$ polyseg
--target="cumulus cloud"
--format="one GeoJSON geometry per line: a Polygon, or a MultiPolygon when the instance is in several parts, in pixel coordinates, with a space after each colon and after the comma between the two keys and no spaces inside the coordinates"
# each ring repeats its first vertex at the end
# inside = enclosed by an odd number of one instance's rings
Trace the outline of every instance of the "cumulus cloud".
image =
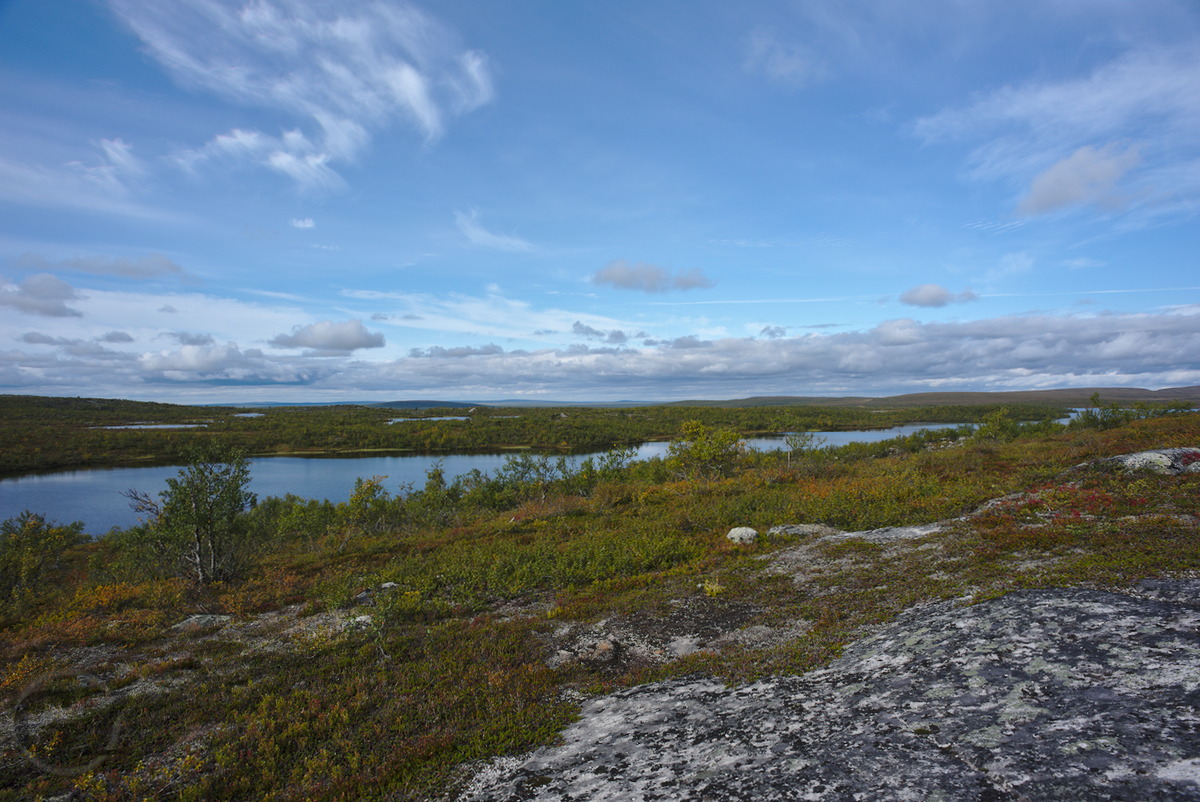
{"type": "Polygon", "coordinates": [[[344,354],[361,348],[377,348],[385,346],[385,339],[382,334],[368,331],[362,321],[357,319],[337,323],[327,320],[305,326],[296,326],[290,334],[279,334],[270,340],[270,344],[282,348],[306,348],[321,354],[344,354]]]}
{"type": "Polygon", "coordinates": [[[213,337],[209,334],[205,334],[185,332],[168,332],[159,336],[170,338],[176,340],[180,345],[191,346],[204,346],[211,345],[215,342],[213,337]]]}
{"type": "Polygon", "coordinates": [[[185,345],[178,350],[143,354],[137,360],[138,373],[132,379],[141,382],[162,382],[176,384],[186,384],[270,386],[284,384],[308,384],[325,374],[311,368],[301,369],[289,363],[269,360],[259,349],[240,349],[235,343],[230,342],[222,345],[185,345]]]}
{"type": "Polygon", "coordinates": [[[453,33],[423,11],[405,2],[346,4],[309,3],[298,0],[259,0],[253,3],[206,0],[180,0],[168,6],[151,0],[109,0],[110,7],[143,42],[146,52],[180,82],[243,105],[281,111],[305,122],[310,131],[292,130],[278,137],[237,128],[182,156],[193,163],[223,156],[251,159],[290,176],[306,187],[329,187],[341,181],[329,163],[353,160],[369,143],[372,132],[403,120],[430,141],[442,135],[448,120],[490,102],[494,91],[485,55],[462,47],[453,33]]]}
{"type": "MultiPolygon", "coordinates": [[[[631,335],[622,330],[616,329],[606,331],[589,326],[577,320],[572,326],[571,330],[574,335],[594,340],[600,340],[613,345],[624,345],[630,340],[631,335]]],[[[632,337],[642,337],[646,336],[644,332],[638,332],[632,337]]]]}
{"type": "Polygon", "coordinates": [[[112,343],[129,343],[134,342],[134,338],[130,334],[120,331],[111,331],[98,338],[99,342],[112,343]]]}
{"type": "Polygon", "coordinates": [[[22,268],[46,271],[52,270],[82,272],[100,275],[110,275],[128,278],[151,278],[159,276],[186,276],[185,270],[176,263],[162,254],[151,254],[138,260],[119,258],[87,257],[75,257],[51,261],[38,254],[27,253],[17,258],[17,265],[22,268]]]}
{"type": "Polygon", "coordinates": [[[425,359],[436,359],[441,358],[458,359],[479,356],[491,356],[504,353],[504,349],[493,343],[483,346],[470,346],[450,347],[434,346],[424,349],[412,348],[409,353],[410,358],[425,359]]]}
{"type": "Polygon", "coordinates": [[[1019,203],[1017,210],[1020,215],[1033,216],[1062,208],[1085,203],[1114,208],[1122,203],[1117,192],[1117,183],[1131,169],[1142,161],[1135,147],[1121,152],[1112,144],[1099,149],[1088,146],[1081,147],[1068,157],[1057,162],[1034,178],[1028,193],[1019,203]]]}
{"type": "MultiPolygon", "coordinates": [[[[398,359],[370,362],[343,357],[315,360],[307,354],[242,349],[232,342],[175,346],[157,353],[125,354],[106,350],[95,342],[50,330],[13,336],[28,346],[0,352],[0,387],[62,393],[66,387],[128,394],[132,388],[156,384],[277,388],[289,384],[304,384],[307,393],[352,394],[428,394],[484,399],[527,392],[599,400],[635,397],[656,399],[782,394],[870,395],[933,389],[1033,389],[1061,386],[1117,385],[1155,387],[1200,384],[1200,305],[1149,314],[1024,315],[963,322],[923,323],[907,318],[886,321],[870,329],[831,333],[810,331],[796,336],[711,337],[693,334],[618,346],[599,340],[536,350],[506,350],[495,342],[415,348],[398,359]]],[[[584,317],[581,326],[607,336],[608,329],[584,317]]],[[[332,344],[317,336],[299,347],[332,344]]],[[[303,339],[302,328],[288,335],[303,339]]]]}
{"type": "Polygon", "coordinates": [[[290,223],[292,227],[299,229],[311,229],[315,227],[315,223],[312,218],[302,218],[300,219],[292,219],[290,223]]]}
{"type": "Polygon", "coordinates": [[[473,210],[468,214],[459,211],[455,212],[456,225],[460,231],[471,243],[485,247],[501,250],[519,252],[527,252],[535,250],[534,246],[526,240],[514,236],[494,233],[484,228],[477,220],[477,212],[473,210]]]}
{"type": "Polygon", "coordinates": [[[976,300],[978,296],[969,290],[958,293],[954,293],[939,284],[923,284],[906,291],[899,296],[900,302],[908,305],[922,307],[941,307],[954,303],[962,303],[976,300]]]}
{"type": "Polygon", "coordinates": [[[504,387],[514,392],[535,388],[561,388],[572,392],[678,398],[698,394],[735,396],[749,391],[765,393],[884,393],[936,388],[1005,389],[1107,385],[1160,386],[1200,383],[1200,307],[1180,313],[1065,317],[1017,316],[969,322],[923,324],[909,319],[889,320],[869,330],[771,339],[681,337],[635,349],[593,348],[582,345],[557,350],[505,351],[493,345],[486,350],[456,349],[455,354],[473,357],[437,359],[434,349],[377,368],[380,387],[390,380],[430,388],[504,387]]]}
{"type": "Polygon", "coordinates": [[[699,269],[694,269],[672,273],[664,268],[649,263],[640,263],[632,264],[624,260],[616,260],[608,264],[591,277],[592,284],[607,284],[619,289],[637,290],[649,293],[660,293],[672,290],[684,290],[713,287],[715,283],[704,275],[699,269]]]}
{"type": "Polygon", "coordinates": [[[760,336],[766,337],[770,339],[778,339],[786,336],[786,328],[781,326],[765,326],[760,332],[760,336]]]}
{"type": "Polygon", "coordinates": [[[0,286],[0,306],[9,306],[27,314],[51,317],[81,317],[83,312],[67,305],[68,301],[77,300],[81,298],[78,292],[70,285],[51,274],[39,273],[29,277],[17,284],[6,283],[0,286]]]}

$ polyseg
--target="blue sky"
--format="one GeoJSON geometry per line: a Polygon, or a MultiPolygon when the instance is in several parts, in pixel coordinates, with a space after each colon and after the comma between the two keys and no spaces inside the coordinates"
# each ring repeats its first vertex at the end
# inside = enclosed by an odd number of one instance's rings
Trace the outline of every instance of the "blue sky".
{"type": "Polygon", "coordinates": [[[1109,0],[685,2],[447,0],[425,4],[299,0],[0,0],[0,392],[213,402],[444,399],[666,400],[774,395],[889,395],[908,391],[1200,385],[1200,8],[1188,0],[1109,0]]]}

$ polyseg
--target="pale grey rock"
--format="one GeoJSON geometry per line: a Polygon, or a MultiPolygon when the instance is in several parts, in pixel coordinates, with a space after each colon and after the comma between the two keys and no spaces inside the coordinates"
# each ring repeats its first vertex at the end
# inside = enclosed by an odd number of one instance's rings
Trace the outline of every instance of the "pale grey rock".
{"type": "Polygon", "coordinates": [[[205,614],[196,614],[189,617],[171,627],[173,631],[190,632],[220,626],[231,620],[231,616],[227,615],[205,614]]]}
{"type": "Polygon", "coordinates": [[[843,656],[822,670],[731,688],[706,678],[648,684],[584,703],[580,720],[565,731],[558,744],[487,765],[458,796],[465,802],[564,802],[568,800],[676,800],[683,802],[742,800],[1045,800],[1200,800],[1200,580],[1163,581],[1139,585],[1131,595],[1082,589],[1020,591],[967,608],[945,603],[910,610],[890,625],[846,648],[843,656]]]}
{"type": "Polygon", "coordinates": [[[916,539],[938,532],[946,525],[942,521],[928,524],[909,526],[887,527],[877,529],[854,532],[843,532],[826,536],[825,539],[830,541],[859,540],[876,543],[886,543],[899,540],[916,539]]]}
{"type": "Polygon", "coordinates": [[[768,537],[801,536],[820,536],[840,534],[844,531],[822,524],[782,524],[771,527],[767,533],[768,537]]]}
{"type": "Polygon", "coordinates": [[[754,529],[750,527],[734,527],[728,533],[726,537],[732,542],[738,544],[751,544],[757,541],[758,536],[758,532],[754,529]]]}
{"type": "MultiPolygon", "coordinates": [[[[1187,448],[1176,448],[1158,449],[1116,456],[1089,464],[1102,467],[1113,466],[1128,471],[1138,471],[1142,470],[1173,475],[1200,472],[1200,448],[1189,447],[1187,448]]],[[[1087,463],[1076,468],[1088,467],[1087,463]]]]}

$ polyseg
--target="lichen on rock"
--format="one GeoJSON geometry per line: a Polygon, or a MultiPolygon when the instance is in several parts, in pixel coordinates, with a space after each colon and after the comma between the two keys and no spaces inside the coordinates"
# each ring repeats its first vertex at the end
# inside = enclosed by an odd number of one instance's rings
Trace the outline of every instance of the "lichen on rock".
{"type": "Polygon", "coordinates": [[[1200,794],[1200,579],[1143,582],[1129,594],[1083,589],[1025,590],[965,608],[950,602],[909,610],[892,624],[855,643],[826,669],[729,688],[710,678],[643,685],[586,702],[579,721],[564,733],[559,744],[488,765],[461,795],[462,800],[738,800],[743,799],[1196,800],[1200,794]]]}

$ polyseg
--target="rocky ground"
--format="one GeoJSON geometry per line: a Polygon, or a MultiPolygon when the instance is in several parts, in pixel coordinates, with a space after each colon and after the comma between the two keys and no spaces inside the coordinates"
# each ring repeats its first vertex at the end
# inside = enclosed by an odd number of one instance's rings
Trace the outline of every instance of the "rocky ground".
{"type": "MultiPolygon", "coordinates": [[[[643,685],[583,702],[580,717],[552,747],[474,767],[458,798],[465,801],[568,800],[916,799],[975,800],[1200,800],[1200,578],[1143,581],[1121,592],[1080,588],[1019,591],[978,603],[973,596],[912,608],[890,624],[867,631],[824,669],[730,688],[707,676],[643,685]]],[[[545,653],[551,667],[580,662],[615,677],[640,666],[661,665],[700,652],[770,648],[805,635],[811,623],[799,618],[763,624],[762,608],[713,588],[671,601],[666,612],[633,612],[597,621],[546,620],[554,602],[550,598],[507,603],[495,615],[544,620],[545,653]]],[[[350,609],[304,616],[300,605],[240,620],[224,616],[196,616],[177,623],[168,639],[153,646],[163,661],[205,663],[209,643],[244,654],[299,648],[304,642],[371,625],[375,595],[392,592],[386,585],[363,592],[350,609]]],[[[767,572],[804,586],[835,566],[828,544],[869,543],[882,554],[921,546],[926,536],[965,521],[847,533],[817,525],[781,525],[772,532],[790,538],[790,545],[766,554],[767,572]]],[[[1094,462],[1088,470],[1137,470],[1176,474],[1200,471],[1199,449],[1163,449],[1094,462]]],[[[99,701],[117,706],[128,696],[157,693],[183,677],[144,671],[124,682],[115,667],[99,701]]],[[[82,667],[136,662],[116,647],[94,647],[64,657],[82,667]]],[[[23,741],[46,721],[12,714],[0,719],[0,744],[23,741]]]]}
{"type": "MultiPolygon", "coordinates": [[[[847,647],[843,655],[825,669],[731,688],[706,677],[650,684],[589,701],[558,744],[525,755],[500,759],[479,769],[459,798],[469,802],[597,800],[874,800],[1200,800],[1200,579],[1143,581],[1126,593],[1081,589],[1026,590],[969,606],[962,599],[911,609],[893,623],[847,647]]],[[[559,634],[567,644],[554,659],[666,659],[698,648],[719,649],[724,642],[766,642],[789,635],[788,628],[710,631],[714,622],[682,618],[673,629],[669,620],[638,632],[627,621],[559,634]]],[[[801,578],[814,568],[814,542],[851,537],[884,545],[921,537],[937,529],[935,525],[857,533],[819,532],[815,540],[772,554],[773,569],[801,578]]],[[[1100,468],[1178,473],[1196,471],[1195,449],[1172,449],[1115,457],[1100,468]]]]}

